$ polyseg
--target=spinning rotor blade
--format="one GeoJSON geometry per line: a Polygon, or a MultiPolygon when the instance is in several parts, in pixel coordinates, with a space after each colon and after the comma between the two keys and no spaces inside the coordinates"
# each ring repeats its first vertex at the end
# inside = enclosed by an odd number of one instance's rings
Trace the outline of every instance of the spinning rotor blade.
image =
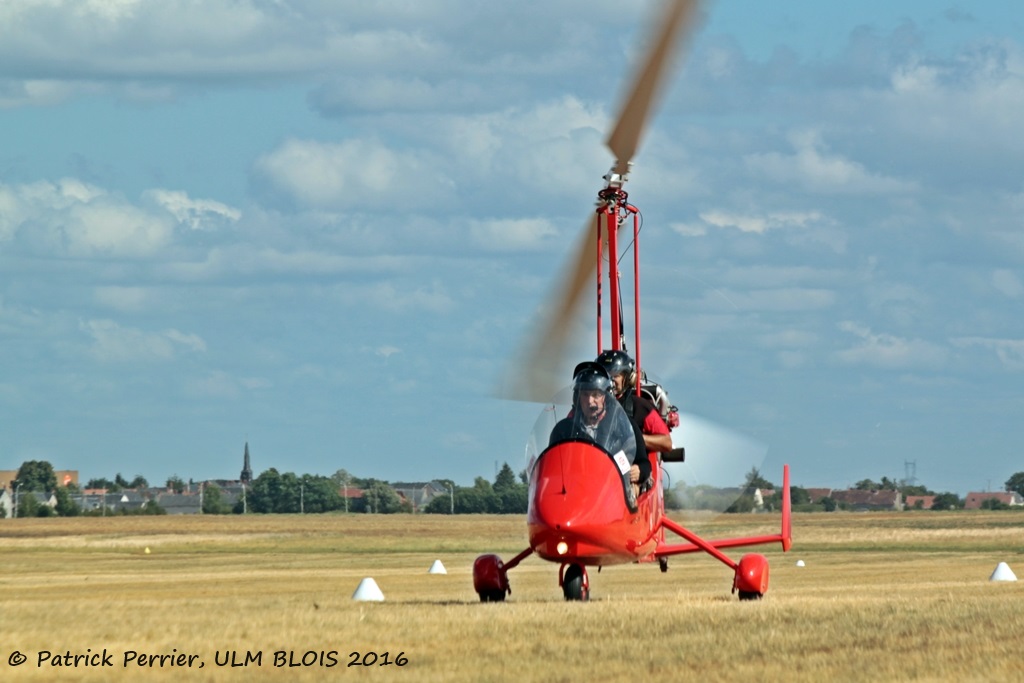
{"type": "Polygon", "coordinates": [[[636,151],[651,109],[669,66],[676,52],[677,39],[684,27],[689,27],[693,22],[697,0],[670,0],[666,9],[666,13],[659,24],[660,30],[641,69],[633,80],[631,89],[615,126],[607,141],[607,145],[616,158],[615,174],[624,175],[628,174],[628,166],[636,151]]]}
{"type": "MultiPolygon", "coordinates": [[[[548,313],[527,339],[515,365],[509,370],[499,395],[504,398],[545,403],[571,379],[565,366],[572,325],[578,318],[588,281],[593,283],[597,264],[596,237],[592,218],[587,223],[562,271],[564,278],[549,299],[553,302],[548,313]]],[[[624,177],[637,147],[658,91],[664,80],[682,29],[692,23],[698,0],[668,0],[666,14],[657,25],[656,38],[629,90],[629,96],[606,143],[617,159],[614,172],[624,177]]],[[[610,186],[615,182],[619,187],[624,178],[612,180],[607,176],[610,186]]]]}
{"type": "Polygon", "coordinates": [[[570,383],[572,379],[562,365],[566,360],[572,324],[578,319],[588,284],[594,286],[597,261],[594,217],[589,219],[585,224],[569,257],[560,272],[564,274],[549,298],[553,302],[548,312],[536,325],[522,346],[515,365],[511,369],[502,394],[503,398],[544,403],[549,402],[559,389],[570,383]]]}

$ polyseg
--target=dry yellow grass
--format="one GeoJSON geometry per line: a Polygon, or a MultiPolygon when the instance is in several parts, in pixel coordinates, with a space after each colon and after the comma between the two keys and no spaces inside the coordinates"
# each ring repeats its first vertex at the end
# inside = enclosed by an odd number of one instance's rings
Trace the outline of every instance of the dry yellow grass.
{"type": "MultiPolygon", "coordinates": [[[[583,605],[562,602],[555,567],[531,557],[511,573],[513,593],[506,604],[480,604],[472,590],[471,565],[476,554],[495,551],[507,559],[526,545],[522,517],[282,516],[3,520],[0,524],[4,552],[0,588],[0,678],[7,680],[321,680],[338,677],[385,681],[774,680],[909,681],[1024,680],[1019,640],[1024,628],[1024,583],[989,583],[988,576],[1000,560],[1024,571],[1024,516],[1010,512],[797,515],[794,550],[784,556],[775,546],[761,549],[772,561],[771,589],[763,602],[739,603],[730,593],[729,569],[702,554],[674,558],[665,576],[653,565],[614,567],[591,575],[593,600],[583,605]],[[36,667],[38,652],[100,652],[106,647],[116,669],[36,667]],[[196,655],[193,668],[121,668],[124,651],[196,655]],[[337,651],[335,667],[274,667],[275,651],[296,653],[337,651]],[[378,604],[351,601],[353,589],[365,576],[373,576],[388,599],[378,604]],[[409,658],[404,666],[347,667],[353,652],[409,658]],[[214,660],[232,649],[243,662],[247,652],[262,652],[261,667],[217,667],[214,660]],[[448,575],[426,574],[433,559],[442,559],[448,575]],[[7,661],[16,649],[30,658],[15,669],[7,661]]],[[[777,516],[725,516],[688,520],[708,537],[776,531],[777,516]]]]}

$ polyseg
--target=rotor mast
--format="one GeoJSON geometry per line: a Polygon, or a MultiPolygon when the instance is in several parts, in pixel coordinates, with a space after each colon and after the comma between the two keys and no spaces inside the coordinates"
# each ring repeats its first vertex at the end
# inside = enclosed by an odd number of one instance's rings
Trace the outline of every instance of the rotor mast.
{"type": "Polygon", "coordinates": [[[601,259],[603,252],[603,242],[607,240],[609,291],[609,311],[611,338],[610,348],[614,350],[626,350],[627,346],[623,316],[621,281],[621,272],[619,268],[619,231],[625,224],[628,218],[632,215],[633,229],[632,242],[634,286],[634,329],[633,356],[639,368],[640,362],[639,214],[639,210],[628,202],[628,193],[622,188],[628,179],[628,172],[633,162],[625,164],[627,173],[619,174],[616,169],[622,165],[617,162],[604,178],[607,184],[598,194],[596,214],[597,244],[597,354],[601,353],[605,348],[603,344],[603,320],[601,259]]]}
{"type": "Polygon", "coordinates": [[[503,395],[509,398],[545,403],[562,388],[564,361],[568,348],[572,321],[581,308],[589,282],[593,282],[595,265],[597,272],[597,351],[602,352],[602,255],[608,248],[611,331],[611,348],[621,350],[626,346],[623,324],[618,263],[618,231],[632,214],[633,224],[635,339],[633,357],[640,368],[639,267],[638,252],[639,210],[628,203],[628,196],[623,188],[659,93],[674,62],[681,36],[693,26],[699,0],[664,0],[664,11],[654,25],[651,43],[626,91],[626,97],[606,143],[615,161],[598,196],[596,219],[586,220],[577,243],[570,253],[551,298],[553,302],[531,335],[527,337],[503,395]]]}

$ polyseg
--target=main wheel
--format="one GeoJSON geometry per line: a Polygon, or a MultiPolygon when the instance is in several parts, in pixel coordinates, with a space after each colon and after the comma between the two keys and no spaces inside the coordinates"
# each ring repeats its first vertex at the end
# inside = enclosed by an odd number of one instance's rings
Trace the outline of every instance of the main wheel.
{"type": "Polygon", "coordinates": [[[573,564],[566,568],[563,579],[563,593],[566,600],[581,601],[587,601],[589,598],[589,589],[586,578],[586,573],[583,567],[577,564],[573,564]]]}
{"type": "Polygon", "coordinates": [[[496,589],[484,590],[479,593],[481,603],[482,602],[504,602],[507,593],[504,590],[496,589]]]}
{"type": "Polygon", "coordinates": [[[738,596],[740,601],[761,600],[764,594],[758,592],[752,591],[744,591],[740,590],[742,591],[738,591],[738,596]]]}
{"type": "Polygon", "coordinates": [[[481,602],[503,602],[509,590],[507,576],[502,561],[496,554],[480,555],[474,562],[473,569],[473,580],[474,590],[478,593],[481,602]]]}

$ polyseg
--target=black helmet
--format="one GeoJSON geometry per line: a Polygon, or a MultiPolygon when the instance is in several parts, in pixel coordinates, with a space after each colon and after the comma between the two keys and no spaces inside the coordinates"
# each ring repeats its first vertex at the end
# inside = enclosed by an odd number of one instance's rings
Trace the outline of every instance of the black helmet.
{"type": "Polygon", "coordinates": [[[610,377],[620,374],[626,374],[629,384],[632,385],[635,375],[635,362],[625,351],[619,350],[605,350],[597,357],[596,362],[604,367],[608,373],[610,377]]]}
{"type": "Polygon", "coordinates": [[[589,361],[578,364],[574,371],[574,394],[578,394],[579,390],[597,390],[609,392],[612,388],[612,383],[609,375],[605,367],[598,363],[589,361]]]}

